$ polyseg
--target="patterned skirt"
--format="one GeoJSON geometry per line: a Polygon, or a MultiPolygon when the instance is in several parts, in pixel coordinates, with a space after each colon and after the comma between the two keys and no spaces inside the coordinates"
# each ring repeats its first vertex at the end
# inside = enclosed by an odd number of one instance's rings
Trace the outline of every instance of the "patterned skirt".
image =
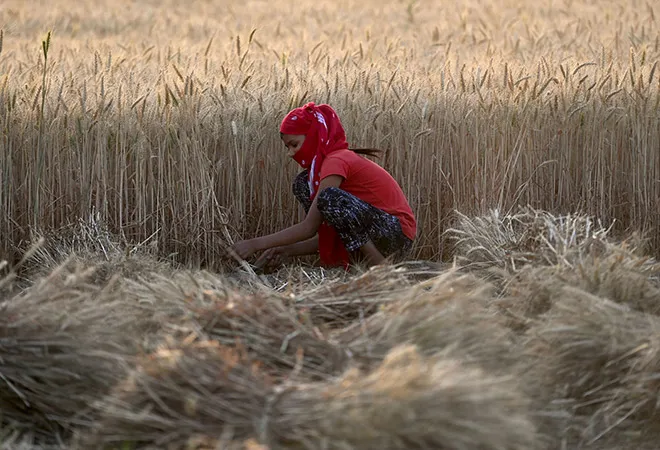
{"type": "MultiPolygon", "coordinates": [[[[374,206],[339,188],[331,187],[325,189],[318,195],[317,206],[325,222],[334,228],[339,235],[347,250],[354,254],[363,246],[371,240],[384,257],[390,257],[394,261],[400,261],[407,257],[412,247],[413,241],[404,234],[398,218],[374,206]]],[[[293,192],[307,214],[311,206],[310,193],[308,182],[308,171],[304,170],[296,177],[293,183],[293,192]]]]}

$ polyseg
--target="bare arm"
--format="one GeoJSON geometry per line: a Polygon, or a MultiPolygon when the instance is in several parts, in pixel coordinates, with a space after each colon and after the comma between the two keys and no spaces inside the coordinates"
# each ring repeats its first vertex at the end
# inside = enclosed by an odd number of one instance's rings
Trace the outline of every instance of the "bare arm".
{"type": "Polygon", "coordinates": [[[316,235],[309,239],[285,246],[283,250],[285,255],[290,256],[301,256],[313,254],[318,251],[318,235],[316,235]]]}
{"type": "Polygon", "coordinates": [[[293,257],[313,254],[318,252],[318,235],[315,235],[313,238],[288,245],[280,247],[274,247],[264,251],[254,264],[257,267],[264,267],[271,264],[280,265],[282,257],[293,257]]]}
{"type": "Polygon", "coordinates": [[[316,209],[316,198],[306,218],[302,222],[275,233],[253,239],[252,243],[254,247],[252,251],[261,251],[275,247],[281,247],[289,245],[312,238],[316,233],[321,222],[321,218],[317,208],[316,209]],[[318,214],[318,218],[314,216],[318,214]]]}
{"type": "MultiPolygon", "coordinates": [[[[314,200],[305,219],[299,223],[283,230],[272,234],[248,240],[237,242],[233,247],[234,251],[243,259],[247,258],[255,252],[266,250],[270,248],[286,246],[310,240],[315,236],[322,221],[322,217],[317,206],[318,195],[314,200]]],[[[328,187],[339,187],[343,179],[340,175],[331,175],[322,180],[319,187],[319,192],[328,187]]],[[[309,249],[303,245],[295,248],[309,249]]]]}

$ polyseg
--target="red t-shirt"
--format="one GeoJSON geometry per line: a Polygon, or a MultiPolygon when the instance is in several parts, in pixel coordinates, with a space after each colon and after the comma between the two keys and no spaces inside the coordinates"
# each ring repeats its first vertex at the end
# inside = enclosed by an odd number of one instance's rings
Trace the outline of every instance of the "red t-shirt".
{"type": "Polygon", "coordinates": [[[410,206],[404,194],[396,180],[383,168],[374,162],[350,150],[339,150],[331,153],[324,159],[321,169],[320,176],[321,180],[330,175],[338,175],[344,178],[340,186],[341,189],[382,210],[397,217],[401,224],[403,233],[412,240],[416,235],[416,221],[410,206]]]}

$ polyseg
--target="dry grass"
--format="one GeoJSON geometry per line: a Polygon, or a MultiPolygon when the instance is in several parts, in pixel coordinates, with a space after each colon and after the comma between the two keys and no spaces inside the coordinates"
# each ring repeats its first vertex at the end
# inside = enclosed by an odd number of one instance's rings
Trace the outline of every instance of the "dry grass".
{"type": "MultiPolygon", "coordinates": [[[[36,247],[22,261],[29,279],[17,282],[14,271],[1,280],[0,393],[3,445],[28,448],[142,448],[228,448],[244,450],[320,448],[533,448],[546,449],[627,448],[628,440],[641,449],[655,441],[657,387],[657,310],[660,300],[657,263],[634,240],[619,242],[605,237],[583,246],[581,224],[572,245],[558,246],[564,233],[553,240],[532,239],[566,222],[565,218],[529,208],[526,215],[504,216],[491,227],[462,227],[465,244],[478,241],[483,249],[449,267],[419,261],[351,273],[298,266],[261,276],[239,269],[223,274],[149,263],[135,265],[129,274],[123,264],[108,263],[99,245],[112,242],[117,256],[132,248],[108,232],[76,248],[85,258],[65,258],[46,275],[38,269],[38,262],[63,259],[68,245],[78,245],[65,234],[60,246],[36,247]],[[535,246],[510,246],[511,254],[536,253],[526,264],[500,271],[494,283],[484,279],[489,267],[507,268],[499,240],[481,238],[498,234],[507,242],[533,242],[535,246]],[[95,267],[115,272],[113,276],[95,277],[95,267]],[[504,228],[497,224],[521,221],[527,226],[504,228]]],[[[477,223],[484,218],[465,216],[466,223],[477,223]]]]}
{"type": "Polygon", "coordinates": [[[477,275],[494,283],[500,298],[496,304],[509,318],[509,326],[522,330],[531,321],[552,307],[552,291],[558,286],[574,286],[598,296],[623,304],[645,313],[658,314],[660,306],[660,266],[655,258],[648,256],[646,243],[635,233],[624,240],[617,241],[610,234],[611,226],[604,226],[591,216],[577,214],[560,216],[526,207],[508,216],[494,210],[483,216],[470,217],[458,213],[456,223],[447,233],[454,244],[455,257],[461,271],[477,275]]]}
{"type": "Polygon", "coordinates": [[[530,318],[534,319],[552,307],[553,301],[552,291],[558,286],[573,286],[602,298],[610,300],[643,313],[658,315],[660,311],[660,278],[660,267],[655,260],[631,253],[629,248],[624,244],[619,246],[610,245],[605,253],[593,255],[586,255],[581,261],[576,261],[574,266],[560,265],[549,267],[529,267],[507,281],[500,305],[512,314],[512,320],[523,326],[530,318]]]}
{"type": "Polygon", "coordinates": [[[3,0],[0,9],[0,317],[0,448],[108,448],[228,448],[232,450],[405,448],[518,449],[649,448],[657,443],[658,347],[660,296],[660,35],[657,30],[658,6],[641,0],[537,3],[512,0],[462,0],[450,6],[414,1],[262,2],[55,0],[40,9],[19,0],[3,0]],[[330,103],[338,110],[353,146],[387,149],[382,163],[402,185],[419,220],[414,259],[453,260],[451,265],[418,261],[369,271],[359,267],[348,273],[297,264],[266,275],[227,257],[225,246],[237,239],[282,228],[301,215],[289,188],[297,170],[282,151],[276,127],[287,110],[310,100],[330,103]],[[633,230],[641,233],[621,242],[633,230]]]}
{"type": "Polygon", "coordinates": [[[68,270],[64,265],[26,291],[0,302],[0,357],[2,361],[0,399],[4,419],[10,422],[12,426],[51,434],[69,431],[74,426],[91,421],[88,407],[90,402],[99,397],[116,382],[124,377],[127,366],[125,358],[138,351],[142,323],[134,317],[134,309],[116,291],[88,282],[93,269],[68,270]]]}
{"type": "Polygon", "coordinates": [[[128,243],[126,239],[110,232],[106,224],[101,221],[97,215],[56,230],[38,231],[33,232],[27,252],[28,258],[23,257],[23,262],[13,267],[16,277],[13,283],[20,287],[27,287],[31,281],[46,276],[63,265],[68,266],[93,267],[93,271],[90,275],[88,281],[101,286],[109,282],[114,278],[132,279],[137,276],[146,277],[149,273],[163,276],[173,273],[179,266],[170,261],[159,258],[154,247],[154,242],[149,240],[135,244],[128,243]]]}
{"type": "Polygon", "coordinates": [[[172,331],[181,334],[185,328],[194,336],[202,336],[228,346],[235,346],[262,362],[264,372],[279,380],[291,376],[292,371],[303,371],[304,377],[317,377],[343,370],[348,358],[342,349],[327,340],[323,325],[311,318],[307,309],[292,303],[287,298],[264,290],[254,293],[234,287],[225,279],[197,273],[171,280],[165,278],[133,288],[130,292],[141,293],[140,298],[168,299],[166,303],[178,303],[184,305],[188,321],[182,325],[178,320],[172,331]]]}
{"type": "Polygon", "coordinates": [[[494,207],[506,214],[519,203],[554,212],[583,211],[609,223],[616,219],[617,232],[630,227],[648,231],[653,251],[657,255],[660,188],[659,70],[660,38],[656,30],[657,7],[643,0],[547,4],[541,7],[512,0],[461,1],[448,8],[426,2],[356,2],[349,0],[321,5],[308,0],[278,7],[266,2],[159,2],[52,2],[47,10],[30,10],[19,0],[5,0],[0,15],[5,28],[0,64],[0,113],[3,130],[0,157],[0,246],[5,252],[29,238],[31,228],[53,230],[96,213],[131,242],[153,241],[159,255],[216,268],[223,263],[226,234],[246,237],[290,225],[298,209],[289,188],[296,169],[285,157],[277,132],[278,123],[288,109],[310,99],[335,105],[354,145],[388,149],[383,163],[402,185],[419,219],[420,231],[415,257],[435,257],[447,254],[443,235],[455,208],[471,215],[494,207]],[[40,42],[51,28],[53,33],[46,67],[40,42]]]}
{"type": "Polygon", "coordinates": [[[161,321],[167,333],[179,335],[189,334],[214,340],[224,345],[239,347],[264,364],[264,371],[279,379],[291,375],[291,371],[302,371],[301,376],[316,378],[325,374],[338,373],[345,369],[351,355],[334,336],[349,323],[362,321],[384,306],[411,295],[410,291],[420,277],[433,277],[440,273],[420,264],[408,263],[397,266],[377,268],[353,275],[337,272],[324,275],[324,269],[306,269],[299,266],[297,272],[290,268],[267,278],[228,275],[222,276],[204,271],[178,271],[169,277],[147,272],[146,276],[133,274],[136,280],[124,279],[122,285],[125,293],[147,309],[154,307],[153,318],[161,321]],[[291,281],[294,273],[305,274],[305,280],[291,281]]]}
{"type": "Polygon", "coordinates": [[[242,440],[254,435],[269,448],[315,448],[336,449],[383,448],[512,449],[535,448],[535,427],[526,414],[527,401],[510,386],[508,380],[493,378],[476,369],[465,368],[457,361],[438,356],[428,359],[421,357],[413,347],[401,346],[389,351],[381,365],[366,373],[350,370],[340,377],[319,383],[274,387],[250,361],[243,359],[239,353],[212,343],[202,343],[192,346],[162,350],[147,361],[100,406],[104,414],[95,433],[85,443],[94,447],[120,442],[143,442],[180,448],[190,436],[201,434],[242,440]]]}
{"type": "Polygon", "coordinates": [[[333,334],[333,338],[347,347],[356,360],[368,367],[381,361],[391,347],[401,344],[408,343],[417,347],[422,354],[429,355],[443,352],[459,355],[462,361],[478,365],[491,373],[510,373],[519,361],[519,349],[502,316],[493,306],[492,287],[477,278],[449,270],[429,280],[416,285],[395,300],[382,306],[378,312],[361,321],[355,321],[333,334]]]}
{"type": "Polygon", "coordinates": [[[529,343],[525,346],[533,356],[543,355],[533,374],[544,379],[546,385],[555,387],[551,398],[561,400],[560,409],[571,414],[570,432],[576,435],[577,442],[592,444],[607,436],[617,436],[624,432],[634,431],[648,435],[658,432],[656,420],[659,391],[658,380],[658,337],[660,330],[659,316],[643,314],[575,288],[558,285],[552,294],[556,299],[549,311],[541,316],[528,331],[529,343]]]}
{"type": "Polygon", "coordinates": [[[490,210],[483,216],[469,217],[462,213],[457,212],[454,226],[446,231],[454,246],[454,253],[458,263],[465,269],[477,272],[483,276],[501,276],[505,278],[520,271],[527,266],[567,266],[574,269],[574,264],[588,254],[593,256],[605,251],[611,240],[609,235],[612,225],[605,227],[594,218],[584,214],[557,215],[527,206],[509,214],[504,214],[498,210],[490,210]]]}

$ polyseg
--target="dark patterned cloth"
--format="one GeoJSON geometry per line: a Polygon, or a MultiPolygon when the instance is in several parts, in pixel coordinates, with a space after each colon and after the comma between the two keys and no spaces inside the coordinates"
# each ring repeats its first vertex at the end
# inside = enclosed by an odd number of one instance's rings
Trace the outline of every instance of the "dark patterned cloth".
{"type": "MultiPolygon", "coordinates": [[[[331,187],[323,190],[318,196],[317,206],[325,222],[332,226],[339,235],[348,252],[354,253],[371,240],[384,257],[392,256],[393,261],[400,260],[406,257],[412,247],[413,241],[404,234],[398,218],[374,206],[339,188],[331,187]]],[[[310,193],[308,182],[308,171],[304,170],[296,177],[293,183],[293,192],[307,214],[311,206],[310,193]]]]}

